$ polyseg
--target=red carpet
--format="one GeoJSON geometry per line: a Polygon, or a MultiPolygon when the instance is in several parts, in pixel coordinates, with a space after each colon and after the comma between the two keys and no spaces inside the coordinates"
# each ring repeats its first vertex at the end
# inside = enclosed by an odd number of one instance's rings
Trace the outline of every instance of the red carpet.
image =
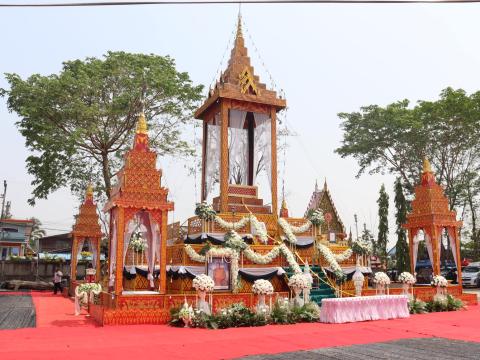
{"type": "Polygon", "coordinates": [[[130,359],[136,356],[153,356],[163,359],[223,359],[263,353],[274,353],[306,349],[375,342],[417,337],[442,337],[480,342],[480,333],[477,328],[480,321],[480,310],[477,305],[465,311],[419,315],[406,319],[335,325],[318,323],[219,330],[185,329],[151,325],[107,327],[96,327],[92,321],[84,316],[74,317],[72,300],[43,293],[33,293],[38,319],[36,329],[5,330],[0,332],[0,359],[55,359],[60,358],[83,359],[87,356],[91,359],[130,359]]]}

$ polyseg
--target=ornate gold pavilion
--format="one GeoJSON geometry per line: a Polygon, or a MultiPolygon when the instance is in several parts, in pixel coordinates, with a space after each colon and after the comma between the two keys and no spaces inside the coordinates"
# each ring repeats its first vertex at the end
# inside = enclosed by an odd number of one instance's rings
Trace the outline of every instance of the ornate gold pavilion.
{"type": "Polygon", "coordinates": [[[91,261],[92,265],[96,270],[96,281],[101,280],[100,255],[100,243],[102,238],[102,234],[99,222],[99,218],[97,212],[97,208],[93,198],[93,189],[90,184],[86,190],[85,201],[81,204],[72,232],[71,272],[71,277],[72,289],[78,283],[77,278],[77,267],[80,255],[84,245],[88,245],[88,249],[91,254],[92,259],[91,261]]]}

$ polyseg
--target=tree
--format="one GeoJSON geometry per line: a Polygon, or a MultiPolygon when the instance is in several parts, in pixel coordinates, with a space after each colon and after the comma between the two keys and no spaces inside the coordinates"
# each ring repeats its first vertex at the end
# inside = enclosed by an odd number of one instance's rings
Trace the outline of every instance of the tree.
{"type": "Polygon", "coordinates": [[[16,124],[25,139],[27,147],[33,152],[27,159],[27,171],[34,176],[32,198],[28,201],[34,205],[35,199],[46,198],[52,191],[68,185],[74,193],[83,193],[88,181],[93,182],[98,193],[109,196],[113,177],[121,165],[124,152],[130,147],[138,115],[143,106],[149,124],[150,146],[160,154],[192,155],[193,149],[180,135],[181,128],[191,119],[192,112],[201,96],[202,86],[193,86],[188,74],[176,70],[174,60],[168,57],[120,52],[109,52],[102,58],[90,58],[65,62],[60,73],[47,76],[35,74],[24,80],[18,74],[6,74],[10,90],[1,89],[1,96],[8,96],[7,104],[10,111],[15,111],[21,118],[16,124]]]}
{"type": "Polygon", "coordinates": [[[397,227],[396,232],[397,236],[396,249],[396,264],[398,273],[406,271],[410,271],[410,262],[409,247],[407,241],[406,230],[401,226],[406,223],[407,217],[408,205],[403,192],[403,187],[400,178],[397,178],[394,185],[395,197],[394,199],[396,211],[396,223],[397,227]]]}
{"type": "Polygon", "coordinates": [[[37,253],[39,249],[38,244],[39,239],[40,239],[46,235],[46,231],[43,229],[41,229],[42,224],[40,220],[34,217],[33,217],[29,220],[33,221],[33,224],[31,232],[29,239],[29,246],[37,253]]]}
{"type": "Polygon", "coordinates": [[[362,232],[361,238],[364,243],[371,243],[372,245],[372,254],[375,255],[377,254],[377,245],[375,241],[375,239],[371,232],[367,229],[365,222],[364,224],[364,228],[362,232]]]}
{"type": "Polygon", "coordinates": [[[379,218],[378,233],[377,241],[376,254],[380,259],[382,263],[386,265],[387,257],[388,231],[389,233],[388,222],[388,217],[389,197],[386,192],[384,184],[382,184],[377,202],[378,206],[378,214],[379,218]]]}
{"type": "Polygon", "coordinates": [[[449,206],[460,214],[470,216],[472,229],[471,236],[480,254],[480,232],[477,225],[478,211],[476,204],[480,195],[480,92],[467,95],[464,90],[447,88],[440,93],[440,98],[435,101],[419,101],[414,107],[409,107],[409,101],[405,100],[393,103],[384,107],[373,105],[363,107],[357,112],[338,114],[342,121],[343,136],[342,145],[334,151],[344,157],[354,157],[360,166],[357,177],[367,171],[371,173],[390,173],[400,177],[407,196],[413,195],[414,185],[418,183],[424,155],[429,159],[436,174],[436,179],[444,188],[449,200],[449,206]]]}

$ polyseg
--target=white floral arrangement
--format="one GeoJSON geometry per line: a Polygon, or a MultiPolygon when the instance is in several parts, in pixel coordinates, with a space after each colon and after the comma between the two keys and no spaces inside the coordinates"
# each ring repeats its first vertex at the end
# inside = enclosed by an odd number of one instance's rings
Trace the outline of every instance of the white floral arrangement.
{"type": "Polygon", "coordinates": [[[248,224],[250,220],[250,216],[244,217],[237,222],[228,222],[224,220],[220,217],[219,216],[215,216],[214,220],[222,229],[227,230],[234,230],[236,231],[244,227],[248,224]]]}
{"type": "Polygon", "coordinates": [[[138,236],[134,236],[136,237],[132,237],[129,243],[129,248],[134,250],[136,252],[143,252],[148,247],[146,241],[140,237],[138,236]]]}
{"type": "Polygon", "coordinates": [[[353,252],[359,255],[368,255],[372,254],[373,248],[372,249],[372,244],[370,242],[366,242],[362,240],[357,240],[352,242],[351,249],[352,247],[353,252]]]}
{"type": "Polygon", "coordinates": [[[250,223],[252,226],[252,230],[251,228],[252,235],[254,235],[258,236],[261,242],[266,244],[268,241],[268,233],[266,229],[265,223],[264,223],[260,221],[253,215],[251,215],[250,218],[250,223]]]}
{"type": "Polygon", "coordinates": [[[402,283],[410,285],[414,285],[416,283],[416,279],[415,278],[411,273],[407,272],[403,272],[399,275],[398,280],[402,283]]]}
{"type": "MultiPolygon", "coordinates": [[[[336,256],[333,253],[328,247],[320,243],[317,243],[316,247],[320,254],[330,266],[337,280],[342,281],[345,277],[345,275],[342,269],[338,263],[336,256]]],[[[342,254],[341,258],[342,258],[349,254],[344,252],[344,254],[342,254]]]]}
{"type": "Polygon", "coordinates": [[[224,237],[225,243],[224,245],[235,250],[240,251],[244,249],[248,246],[244,241],[240,235],[234,230],[231,230],[226,233],[224,237]]]}
{"type": "Polygon", "coordinates": [[[205,274],[201,274],[196,276],[193,280],[193,287],[198,291],[203,291],[210,292],[214,290],[214,286],[215,286],[213,279],[209,276],[205,274]]]}
{"type": "Polygon", "coordinates": [[[447,287],[448,285],[448,281],[443,276],[439,275],[435,275],[432,280],[431,285],[435,287],[447,287]]]}
{"type": "Polygon", "coordinates": [[[350,249],[346,249],[343,253],[339,254],[333,254],[334,257],[337,262],[340,263],[345,261],[349,259],[353,254],[353,253],[352,249],[348,248],[350,249]]]}
{"type": "Polygon", "coordinates": [[[257,281],[256,279],[252,287],[252,289],[253,293],[259,295],[269,295],[273,294],[274,290],[274,289],[270,281],[262,279],[258,279],[257,281]]]}
{"type": "Polygon", "coordinates": [[[321,226],[325,221],[323,212],[319,209],[316,209],[316,210],[310,213],[308,217],[308,219],[313,225],[317,226],[321,226]]]}
{"type": "Polygon", "coordinates": [[[193,309],[191,305],[189,306],[187,302],[185,301],[183,305],[178,314],[180,318],[190,321],[190,319],[192,319],[195,314],[193,309]]]}
{"type": "Polygon", "coordinates": [[[85,292],[88,293],[93,292],[93,293],[98,295],[101,292],[102,288],[100,284],[98,283],[83,283],[78,286],[78,292],[81,293],[85,292]]]}
{"type": "Polygon", "coordinates": [[[198,254],[192,247],[191,245],[187,244],[185,244],[185,251],[186,253],[192,261],[199,262],[204,262],[206,261],[206,257],[203,255],[198,254]]]}
{"type": "Polygon", "coordinates": [[[212,205],[205,203],[207,202],[201,202],[203,203],[198,203],[196,204],[195,215],[197,215],[200,219],[205,220],[214,220],[216,216],[216,213],[212,206],[212,205]]]}
{"type": "Polygon", "coordinates": [[[391,281],[387,274],[383,272],[377,272],[374,277],[374,283],[378,284],[379,285],[388,285],[392,282],[391,281]]]}
{"type": "Polygon", "coordinates": [[[288,286],[293,288],[297,288],[302,290],[310,287],[310,284],[306,276],[302,273],[298,273],[291,276],[288,281],[288,286]]]}

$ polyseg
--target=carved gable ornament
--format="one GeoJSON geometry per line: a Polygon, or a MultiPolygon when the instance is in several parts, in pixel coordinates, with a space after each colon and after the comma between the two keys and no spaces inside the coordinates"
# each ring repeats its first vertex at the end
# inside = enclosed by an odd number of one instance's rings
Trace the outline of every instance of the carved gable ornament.
{"type": "Polygon", "coordinates": [[[248,93],[252,93],[259,96],[259,92],[256,86],[252,75],[248,67],[247,67],[240,73],[239,78],[239,84],[241,89],[241,93],[243,94],[248,93]]]}

